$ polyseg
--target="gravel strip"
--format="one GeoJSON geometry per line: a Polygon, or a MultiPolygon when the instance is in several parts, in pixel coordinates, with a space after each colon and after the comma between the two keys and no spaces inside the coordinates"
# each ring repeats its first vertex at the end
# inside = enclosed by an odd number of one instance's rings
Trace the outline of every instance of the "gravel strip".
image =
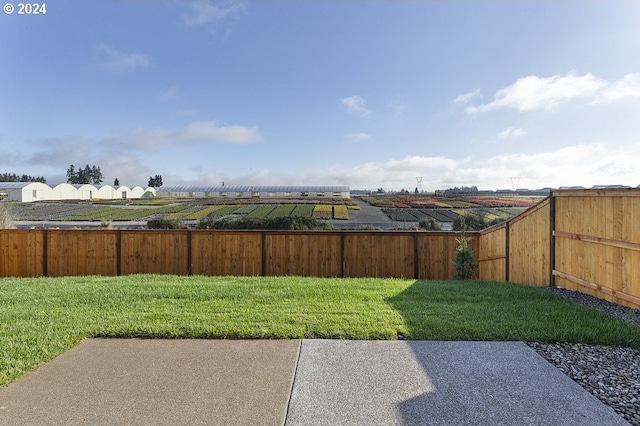
{"type": "MultiPolygon", "coordinates": [[[[548,344],[528,342],[529,346],[564,373],[603,402],[611,407],[625,419],[633,425],[640,426],[640,350],[628,348],[566,343],[548,344]]],[[[593,308],[640,327],[640,310],[622,307],[604,300],[580,293],[556,288],[546,289],[582,305],[593,308]]]]}

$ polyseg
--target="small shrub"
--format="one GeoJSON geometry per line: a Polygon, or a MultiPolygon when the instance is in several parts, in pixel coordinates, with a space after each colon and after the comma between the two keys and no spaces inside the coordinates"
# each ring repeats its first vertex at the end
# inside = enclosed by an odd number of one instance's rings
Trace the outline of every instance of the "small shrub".
{"type": "Polygon", "coordinates": [[[147,222],[147,229],[184,229],[184,225],[180,220],[174,219],[169,219],[165,217],[157,218],[152,219],[147,222]]]}
{"type": "Polygon", "coordinates": [[[435,219],[431,218],[421,218],[419,222],[419,228],[426,230],[438,231],[442,229],[441,228],[439,224],[435,219]]]}
{"type": "Polygon", "coordinates": [[[200,220],[197,226],[198,229],[250,229],[273,230],[328,230],[335,229],[335,227],[309,217],[298,217],[294,216],[290,217],[256,218],[247,217],[236,219],[231,219],[225,218],[217,221],[214,217],[209,216],[200,220]]]}
{"type": "Polygon", "coordinates": [[[484,215],[476,212],[469,212],[463,216],[459,216],[454,220],[453,227],[453,231],[478,231],[486,228],[489,226],[486,221],[484,215]]]}
{"type": "Polygon", "coordinates": [[[454,280],[467,280],[475,278],[478,267],[478,263],[472,250],[469,244],[469,238],[462,236],[461,238],[456,240],[458,244],[456,248],[453,263],[455,270],[454,280]]]}

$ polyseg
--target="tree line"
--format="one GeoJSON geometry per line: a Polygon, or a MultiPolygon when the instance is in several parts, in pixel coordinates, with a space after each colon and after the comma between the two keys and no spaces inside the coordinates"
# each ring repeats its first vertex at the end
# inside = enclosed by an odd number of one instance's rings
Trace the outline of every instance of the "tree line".
{"type": "Polygon", "coordinates": [[[72,184],[91,184],[98,185],[103,182],[103,175],[99,166],[94,165],[92,166],[87,165],[83,168],[79,168],[76,170],[75,166],[71,164],[66,173],[67,179],[67,183],[72,184]]]}
{"type": "MultiPolygon", "coordinates": [[[[103,183],[104,176],[100,167],[95,165],[89,166],[88,164],[83,167],[76,168],[72,163],[66,171],[67,183],[72,184],[88,184],[99,185],[103,183]]],[[[0,173],[0,182],[34,182],[47,183],[44,177],[37,177],[25,174],[19,175],[15,173],[6,173],[0,173]]],[[[162,176],[158,174],[149,178],[148,185],[150,187],[158,188],[163,185],[162,176]]],[[[116,187],[120,185],[119,179],[115,177],[114,184],[116,187]]]]}
{"type": "Polygon", "coordinates": [[[15,173],[2,173],[0,176],[0,182],[35,182],[46,183],[46,179],[43,177],[36,177],[26,174],[18,175],[15,173]]]}

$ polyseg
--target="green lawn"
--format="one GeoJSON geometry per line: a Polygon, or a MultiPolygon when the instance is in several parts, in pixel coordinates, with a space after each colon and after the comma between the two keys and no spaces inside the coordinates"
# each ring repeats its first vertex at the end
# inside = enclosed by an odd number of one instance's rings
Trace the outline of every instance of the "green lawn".
{"type": "Polygon", "coordinates": [[[328,279],[289,277],[188,277],[151,275],[137,275],[121,277],[87,277],[20,279],[0,279],[0,388],[36,366],[53,358],[89,336],[171,338],[303,338],[396,339],[399,332],[410,339],[443,340],[516,340],[550,342],[562,341],[640,347],[640,329],[542,290],[508,283],[428,281],[389,279],[328,279]]]}

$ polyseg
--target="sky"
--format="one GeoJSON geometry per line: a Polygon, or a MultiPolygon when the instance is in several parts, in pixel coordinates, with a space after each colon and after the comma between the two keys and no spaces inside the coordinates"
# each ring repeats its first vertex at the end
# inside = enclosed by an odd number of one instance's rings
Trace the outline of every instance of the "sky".
{"type": "Polygon", "coordinates": [[[49,0],[42,15],[19,14],[18,1],[8,0],[0,17],[0,172],[45,176],[49,184],[65,183],[68,166],[99,165],[104,175],[104,184],[147,185],[150,176],[162,175],[164,185],[347,185],[352,189],[415,190],[431,191],[459,186],[475,186],[485,190],[606,185],[640,186],[640,2],[628,0],[572,1],[286,0],[212,1],[49,0]],[[7,15],[7,3],[15,8],[7,15]]]}

